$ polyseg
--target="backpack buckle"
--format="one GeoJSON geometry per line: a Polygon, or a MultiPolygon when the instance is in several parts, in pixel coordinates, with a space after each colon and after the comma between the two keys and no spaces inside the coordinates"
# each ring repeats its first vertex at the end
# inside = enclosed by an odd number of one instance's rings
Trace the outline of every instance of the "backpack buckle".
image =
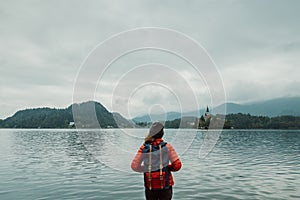
{"type": "Polygon", "coordinates": [[[163,175],[160,175],[160,179],[162,182],[163,178],[163,175]]]}

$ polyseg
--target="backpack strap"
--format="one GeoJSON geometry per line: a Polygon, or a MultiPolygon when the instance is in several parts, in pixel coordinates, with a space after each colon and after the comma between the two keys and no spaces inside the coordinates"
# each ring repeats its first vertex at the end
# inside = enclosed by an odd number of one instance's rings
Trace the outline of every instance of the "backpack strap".
{"type": "Polygon", "coordinates": [[[149,176],[148,181],[149,179],[149,188],[151,191],[152,187],[152,179],[151,174],[152,168],[151,170],[152,166],[152,146],[150,143],[149,156],[149,164],[148,168],[149,176]]]}
{"type": "Polygon", "coordinates": [[[160,155],[160,179],[161,189],[163,189],[163,178],[162,171],[163,167],[162,160],[162,149],[161,145],[159,145],[160,155]]]}

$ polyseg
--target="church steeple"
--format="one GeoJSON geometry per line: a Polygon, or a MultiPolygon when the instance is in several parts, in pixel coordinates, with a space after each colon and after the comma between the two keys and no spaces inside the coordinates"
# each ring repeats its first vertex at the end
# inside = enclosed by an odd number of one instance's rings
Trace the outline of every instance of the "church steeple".
{"type": "Polygon", "coordinates": [[[210,115],[208,105],[205,113],[205,119],[206,119],[210,118],[210,115]]]}

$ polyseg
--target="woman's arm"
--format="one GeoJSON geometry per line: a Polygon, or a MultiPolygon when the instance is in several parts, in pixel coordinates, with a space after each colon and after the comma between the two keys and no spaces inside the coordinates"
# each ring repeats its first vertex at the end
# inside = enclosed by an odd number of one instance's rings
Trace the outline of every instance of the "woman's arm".
{"type": "Polygon", "coordinates": [[[141,172],[145,171],[142,169],[144,168],[142,164],[143,159],[142,158],[142,153],[144,146],[142,145],[139,149],[135,157],[132,161],[131,166],[132,170],[136,171],[137,172],[141,172]]]}
{"type": "Polygon", "coordinates": [[[182,164],[174,148],[169,143],[166,145],[168,149],[169,160],[170,158],[171,163],[168,167],[170,171],[176,171],[180,170],[180,169],[182,165],[182,164]]]}

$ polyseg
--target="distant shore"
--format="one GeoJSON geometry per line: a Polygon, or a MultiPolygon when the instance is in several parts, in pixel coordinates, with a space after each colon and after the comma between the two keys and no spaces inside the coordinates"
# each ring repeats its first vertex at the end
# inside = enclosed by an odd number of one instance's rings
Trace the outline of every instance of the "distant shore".
{"type": "MultiPolygon", "coordinates": [[[[93,101],[90,101],[77,104],[73,104],[68,107],[63,109],[49,108],[35,108],[22,110],[18,111],[12,116],[2,120],[0,118],[0,128],[21,128],[42,129],[46,128],[51,129],[71,129],[76,127],[81,129],[90,128],[105,128],[109,129],[116,128],[147,128],[151,125],[150,118],[141,118],[137,122],[137,118],[131,119],[127,119],[120,114],[120,113],[108,111],[101,103],[93,101]]],[[[165,128],[175,128],[210,129],[215,128],[222,129],[300,129],[300,116],[294,115],[286,115],[270,117],[268,116],[256,116],[242,113],[222,115],[209,113],[208,106],[206,112],[200,117],[185,115],[184,117],[180,114],[175,118],[165,121],[165,128]],[[210,124],[210,120],[214,120],[214,124],[210,124]],[[211,126],[216,124],[218,126],[211,126]]]]}
{"type": "MultiPolygon", "coordinates": [[[[276,117],[258,116],[254,116],[247,114],[237,113],[239,114],[229,114],[225,116],[225,121],[223,129],[261,129],[266,130],[270,129],[295,130],[300,129],[300,116],[280,116],[276,117]]],[[[26,123],[21,119],[10,119],[11,122],[5,124],[5,120],[0,120],[0,128],[14,129],[76,129],[96,129],[100,127],[106,129],[131,128],[137,129],[142,128],[147,128],[152,124],[149,122],[139,122],[134,125],[130,126],[122,124],[118,124],[116,121],[110,123],[115,124],[117,126],[102,126],[98,124],[95,126],[88,125],[84,126],[75,126],[75,123],[66,121],[63,123],[57,124],[58,119],[51,121],[54,123],[48,122],[43,124],[43,123],[37,121],[31,120],[31,123],[26,123]]],[[[183,128],[190,129],[214,129],[209,126],[211,119],[217,119],[221,115],[212,115],[210,120],[201,120],[201,118],[189,117],[189,121],[180,119],[177,119],[165,122],[165,128],[174,129],[183,128]]]]}

